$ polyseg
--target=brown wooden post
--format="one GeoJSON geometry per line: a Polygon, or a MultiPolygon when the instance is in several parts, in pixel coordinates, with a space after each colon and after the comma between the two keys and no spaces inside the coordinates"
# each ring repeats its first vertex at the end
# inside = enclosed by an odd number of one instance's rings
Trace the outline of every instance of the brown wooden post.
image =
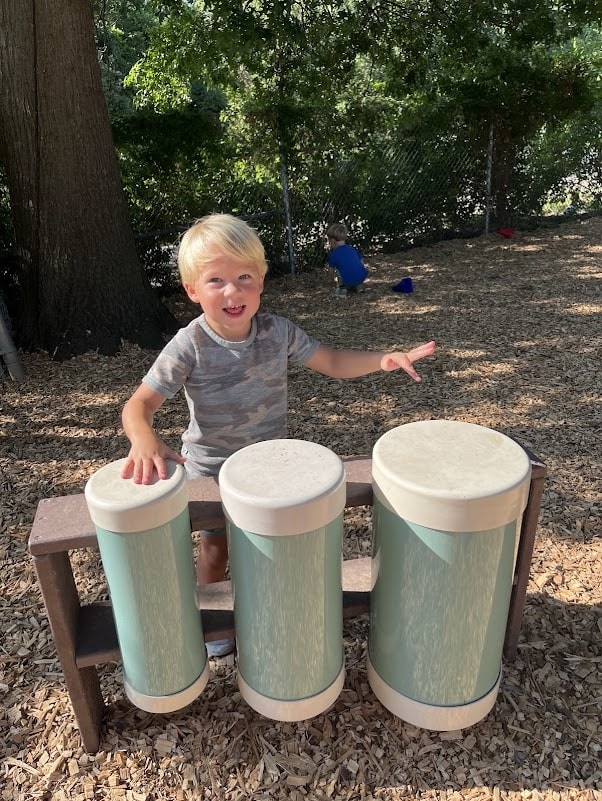
{"type": "Polygon", "coordinates": [[[77,633],[80,604],[68,552],[59,552],[34,557],[34,564],[67,687],[79,728],[85,750],[89,753],[98,752],[99,744],[100,728],[105,709],[96,667],[92,666],[80,669],[76,664],[77,633]]]}
{"type": "Polygon", "coordinates": [[[518,547],[513,586],[511,596],[507,624],[504,646],[504,656],[508,661],[512,661],[516,658],[519,635],[521,630],[528,583],[544,484],[547,469],[544,463],[535,455],[525,448],[530,458],[532,470],[530,487],[527,504],[523,516],[518,547]]]}

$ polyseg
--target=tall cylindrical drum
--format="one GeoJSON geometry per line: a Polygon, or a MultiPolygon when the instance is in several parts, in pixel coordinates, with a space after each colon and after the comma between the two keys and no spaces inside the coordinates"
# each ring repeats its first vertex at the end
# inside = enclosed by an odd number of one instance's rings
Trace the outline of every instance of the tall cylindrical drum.
{"type": "Polygon", "coordinates": [[[457,421],[435,420],[406,424],[389,431],[376,442],[373,451],[374,528],[368,667],[368,678],[375,695],[395,715],[416,726],[442,731],[468,727],[481,719],[493,708],[499,687],[503,646],[521,521],[528,497],[531,466],[525,450],[511,438],[485,427],[457,421]]]}
{"type": "Polygon", "coordinates": [[[185,472],[181,465],[168,461],[168,478],[144,485],[119,477],[125,459],[121,459],[99,469],[86,484],[85,495],[90,515],[95,525],[101,557],[107,580],[123,665],[125,691],[129,699],[142,710],[163,713],[180,709],[195,699],[203,690],[210,675],[200,614],[196,602],[196,587],[185,472]]]}
{"type": "Polygon", "coordinates": [[[342,570],[341,557],[343,520],[346,492],[344,467],[340,458],[327,448],[311,442],[283,439],[262,442],[245,447],[227,459],[219,474],[220,493],[227,523],[238,657],[238,677],[241,694],[253,709],[270,718],[283,721],[304,720],[321,713],[337,699],[345,680],[342,632],[342,570]]]}

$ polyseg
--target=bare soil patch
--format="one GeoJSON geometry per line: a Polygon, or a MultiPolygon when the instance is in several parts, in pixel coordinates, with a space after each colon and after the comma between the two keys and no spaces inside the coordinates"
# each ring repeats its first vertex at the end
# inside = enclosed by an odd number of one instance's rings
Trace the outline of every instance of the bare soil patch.
{"type": "MultiPolygon", "coordinates": [[[[148,801],[163,799],[407,799],[542,799],[602,800],[602,502],[601,491],[602,217],[505,239],[496,234],[370,259],[373,273],[365,292],[346,300],[334,299],[319,275],[301,275],[269,280],[262,308],[289,316],[328,345],[378,349],[406,348],[432,338],[438,341],[438,355],[420,365],[423,382],[414,386],[403,374],[380,374],[342,383],[296,368],[290,375],[290,435],[320,442],[342,455],[370,453],[376,439],[390,428],[412,420],[447,418],[482,424],[519,438],[544,460],[548,470],[518,658],[505,666],[496,706],[484,721],[467,730],[441,734],[417,729],[394,717],[375,700],[366,678],[367,617],[345,623],[346,681],[341,697],[330,711],[307,722],[288,724],[267,720],[250,709],[238,694],[234,658],[212,661],[212,676],[203,696],[181,712],[163,716],[143,713],[125,700],[118,666],[102,669],[102,687],[110,702],[99,754],[83,752],[26,544],[37,503],[43,497],[80,492],[94,469],[127,453],[119,418],[121,408],[155,355],[126,344],[118,358],[90,355],[56,364],[42,353],[24,355],[27,378],[21,385],[6,384],[0,395],[0,565],[2,569],[0,673],[0,797],[7,800],[54,799],[148,801]],[[390,288],[407,274],[413,278],[415,293],[401,296],[390,288]]],[[[370,553],[370,509],[346,513],[345,558],[370,553]]],[[[106,597],[107,591],[97,553],[77,554],[77,581],[88,597],[106,597]]],[[[176,448],[187,416],[183,397],[164,404],[157,426],[176,448]]],[[[193,312],[186,303],[173,303],[184,324],[193,312]]]]}

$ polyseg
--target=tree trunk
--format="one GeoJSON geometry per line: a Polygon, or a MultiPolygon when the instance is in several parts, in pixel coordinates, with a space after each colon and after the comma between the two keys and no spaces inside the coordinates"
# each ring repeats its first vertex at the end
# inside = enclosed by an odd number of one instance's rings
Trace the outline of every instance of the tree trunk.
{"type": "Polygon", "coordinates": [[[42,349],[58,360],[91,350],[114,355],[124,339],[148,347],[161,347],[164,333],[171,333],[178,326],[149,284],[137,256],[102,87],[95,46],[91,6],[87,0],[0,0],[0,154],[6,166],[19,263],[22,268],[22,287],[17,335],[24,349],[42,349]]]}
{"type": "Polygon", "coordinates": [[[517,146],[512,140],[509,133],[505,132],[500,124],[497,129],[497,137],[494,148],[492,174],[492,190],[494,214],[494,223],[497,228],[504,228],[511,227],[513,220],[512,186],[516,160],[517,146]]]}

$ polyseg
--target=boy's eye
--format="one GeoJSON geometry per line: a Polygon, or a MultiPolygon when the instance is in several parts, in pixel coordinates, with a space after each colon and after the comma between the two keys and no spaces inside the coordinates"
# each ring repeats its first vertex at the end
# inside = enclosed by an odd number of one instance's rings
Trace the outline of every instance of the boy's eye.
{"type": "Polygon", "coordinates": [[[239,280],[247,280],[251,278],[252,277],[250,274],[246,273],[239,276],[239,280]]]}

